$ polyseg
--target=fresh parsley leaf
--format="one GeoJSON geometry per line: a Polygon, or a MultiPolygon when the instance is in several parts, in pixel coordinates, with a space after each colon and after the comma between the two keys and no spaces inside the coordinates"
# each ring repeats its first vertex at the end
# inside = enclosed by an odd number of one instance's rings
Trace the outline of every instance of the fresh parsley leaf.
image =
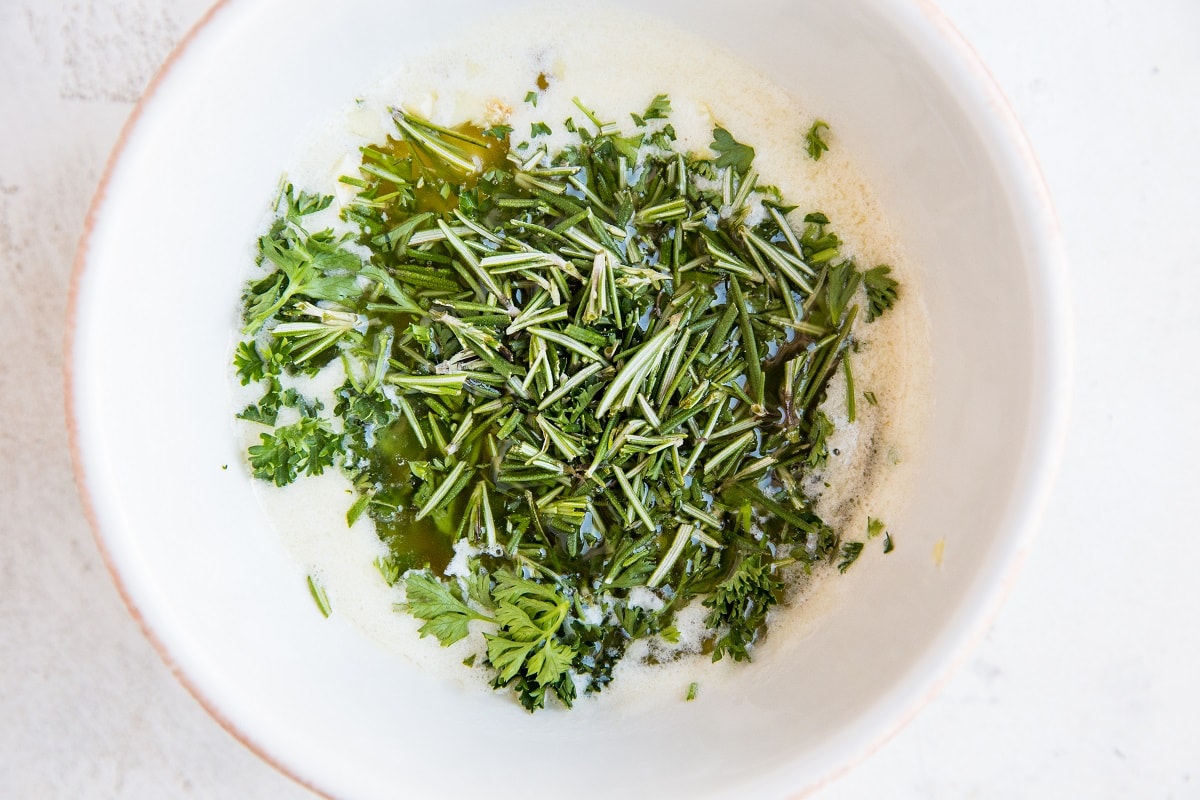
{"type": "Polygon", "coordinates": [[[539,686],[552,685],[565,675],[570,668],[575,653],[569,646],[549,638],[544,645],[530,656],[525,666],[525,670],[539,686]]]}
{"type": "Polygon", "coordinates": [[[239,343],[234,356],[234,364],[242,385],[247,385],[251,382],[262,380],[266,375],[266,366],[253,340],[247,340],[239,343]]]}
{"type": "Polygon", "coordinates": [[[823,153],[829,150],[829,146],[821,137],[821,129],[828,130],[829,126],[825,121],[818,119],[812,125],[806,135],[807,147],[808,155],[814,160],[820,160],[823,153]]]}
{"type": "Polygon", "coordinates": [[[674,127],[670,124],[666,124],[659,132],[651,134],[650,139],[651,144],[665,150],[670,150],[677,137],[674,127]]]}
{"type": "Polygon", "coordinates": [[[273,433],[260,434],[261,444],[248,447],[249,458],[255,477],[272,481],[278,486],[284,486],[294,481],[299,474],[318,475],[331,465],[341,450],[340,439],[324,420],[304,417],[294,424],[277,428],[273,433]]]}
{"type": "Polygon", "coordinates": [[[274,426],[278,418],[279,394],[267,394],[256,404],[249,404],[240,412],[236,416],[240,419],[268,426],[274,426]]]}
{"type": "MultiPolygon", "coordinates": [[[[548,685],[539,685],[523,673],[519,675],[512,684],[513,688],[521,705],[531,713],[544,707],[547,693],[551,690],[567,708],[571,707],[576,695],[575,685],[570,672],[565,672],[556,683],[548,685]]],[[[493,683],[498,688],[505,684],[493,683]]]]}
{"type": "Polygon", "coordinates": [[[489,618],[473,610],[457,597],[447,585],[426,571],[411,571],[405,579],[406,599],[405,606],[412,615],[426,621],[419,630],[420,636],[433,635],[444,645],[449,645],[466,637],[469,633],[469,621],[474,620],[489,620],[489,618]]]}
{"type": "Polygon", "coordinates": [[[640,133],[632,136],[626,137],[615,136],[611,137],[613,145],[619,152],[627,157],[632,162],[637,161],[638,153],[645,135],[640,133]]]}
{"type": "Polygon", "coordinates": [[[885,527],[885,523],[881,520],[872,517],[868,517],[867,524],[867,534],[868,538],[874,538],[884,531],[885,527]]]}
{"type": "Polygon", "coordinates": [[[823,411],[818,410],[814,415],[809,436],[809,449],[806,461],[810,469],[818,470],[824,467],[828,461],[829,452],[827,439],[834,431],[834,424],[823,411]]]}
{"type": "Polygon", "coordinates": [[[889,531],[884,536],[883,552],[886,554],[892,552],[895,548],[894,541],[889,531]]]}
{"type": "Polygon", "coordinates": [[[529,90],[526,95],[524,101],[536,107],[538,102],[539,92],[533,90],[529,90]]]}
{"type": "Polygon", "coordinates": [[[529,686],[524,691],[537,708],[545,695],[538,692],[552,686],[561,700],[569,705],[574,697],[573,685],[568,692],[563,681],[570,682],[569,671],[576,655],[575,649],[558,636],[567,619],[571,603],[556,587],[521,578],[507,571],[498,571],[492,594],[496,607],[497,634],[486,634],[488,659],[497,672],[496,685],[501,686],[519,678],[529,686]]]}
{"type": "Polygon", "coordinates": [[[279,379],[273,374],[267,378],[267,388],[258,403],[248,405],[237,416],[242,419],[274,427],[281,407],[295,408],[304,418],[317,418],[324,405],[318,400],[310,401],[293,388],[283,389],[279,379]]]}
{"type": "Polygon", "coordinates": [[[784,587],[783,582],[775,576],[771,563],[764,564],[761,555],[755,554],[743,559],[732,576],[719,584],[714,592],[703,604],[712,610],[705,620],[708,628],[723,631],[715,643],[712,660],[717,661],[728,654],[736,661],[751,660],[749,649],[757,639],[766,621],[767,614],[780,600],[784,587]]]}
{"type": "Polygon", "coordinates": [[[552,636],[565,621],[571,603],[555,587],[519,577],[508,571],[501,571],[496,574],[492,596],[497,605],[497,620],[503,630],[524,641],[543,639],[552,636]]]}
{"type": "Polygon", "coordinates": [[[262,287],[262,281],[252,287],[253,295],[245,298],[247,308],[245,333],[254,334],[294,297],[303,296],[313,300],[344,302],[361,295],[355,274],[362,266],[358,256],[342,248],[342,241],[326,231],[310,235],[301,228],[273,231],[259,239],[260,258],[275,265],[282,279],[276,278],[262,287]]]}
{"type": "Polygon", "coordinates": [[[658,94],[651,102],[641,116],[645,120],[666,119],[672,111],[671,104],[669,98],[666,94],[658,94]]]}
{"type": "Polygon", "coordinates": [[[473,220],[477,220],[479,215],[480,205],[478,188],[465,190],[460,192],[458,199],[458,207],[461,212],[473,220]]]}
{"type": "Polygon", "coordinates": [[[535,637],[532,641],[523,641],[519,639],[493,635],[488,635],[488,659],[492,666],[498,671],[497,682],[505,684],[514,679],[524,666],[535,646],[545,643],[535,637]]]}
{"type": "Polygon", "coordinates": [[[749,170],[755,155],[754,147],[737,142],[728,131],[720,127],[713,129],[713,141],[710,146],[713,151],[719,154],[714,164],[719,168],[733,167],[739,175],[743,175],[749,170]]]}
{"type": "Polygon", "coordinates": [[[880,265],[866,271],[863,275],[863,282],[866,288],[868,298],[867,321],[872,322],[886,311],[893,307],[898,298],[898,282],[890,277],[891,268],[886,265],[880,265]]]}
{"type": "Polygon", "coordinates": [[[531,137],[536,137],[542,135],[550,135],[552,132],[550,127],[542,121],[531,123],[531,137]]]}
{"type": "Polygon", "coordinates": [[[301,217],[320,211],[328,207],[334,200],[333,195],[311,194],[302,190],[297,194],[292,183],[286,183],[281,192],[280,205],[284,207],[285,216],[296,221],[301,217]]]}
{"type": "Polygon", "coordinates": [[[374,564],[387,584],[392,587],[398,582],[401,572],[400,567],[391,556],[380,556],[375,559],[374,564]]]}
{"type": "Polygon", "coordinates": [[[837,567],[840,573],[845,573],[858,558],[864,547],[863,542],[847,542],[842,545],[841,554],[842,560],[838,563],[837,567]]]}
{"type": "Polygon", "coordinates": [[[496,124],[482,131],[481,136],[492,138],[502,141],[506,140],[514,127],[503,124],[496,124]]]}

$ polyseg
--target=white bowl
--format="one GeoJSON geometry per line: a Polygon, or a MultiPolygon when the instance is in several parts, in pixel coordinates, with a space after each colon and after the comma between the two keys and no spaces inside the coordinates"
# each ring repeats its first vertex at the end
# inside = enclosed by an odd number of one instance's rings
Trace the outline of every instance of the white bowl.
{"type": "Polygon", "coordinates": [[[923,292],[932,332],[934,415],[908,513],[902,546],[831,610],[829,619],[801,643],[785,644],[700,702],[660,704],[640,710],[526,714],[399,663],[348,625],[328,624],[297,587],[297,571],[264,518],[244,470],[220,468],[243,458],[229,422],[229,354],[247,249],[280,169],[277,146],[289,147],[315,113],[337,109],[416,50],[407,42],[450,33],[462,21],[502,12],[495,2],[408,3],[241,0],[220,4],[175,53],[133,115],[98,192],[78,255],[69,328],[68,411],[80,484],[100,545],[128,604],[173,670],[221,724],[262,756],[308,786],[341,797],[527,796],[543,787],[568,786],[570,796],[780,797],[812,788],[862,756],[914,714],[982,630],[1015,572],[1047,495],[1064,425],[1069,342],[1062,256],[1053,212],[1028,144],[986,71],[945,20],[924,2],[745,2],[726,25],[728,4],[697,0],[621,1],[714,39],[831,117],[903,232],[906,248],[925,273],[923,292]],[[944,539],[945,561],[936,567],[930,552],[944,539]]]}

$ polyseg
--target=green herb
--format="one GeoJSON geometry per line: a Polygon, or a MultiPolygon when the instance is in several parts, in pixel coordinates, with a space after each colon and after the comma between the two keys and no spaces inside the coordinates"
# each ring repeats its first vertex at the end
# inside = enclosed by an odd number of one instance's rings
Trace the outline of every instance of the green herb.
{"type": "Polygon", "coordinates": [[[846,260],[830,268],[827,275],[826,291],[828,307],[831,320],[840,320],[848,308],[860,284],[862,276],[855,268],[853,262],[846,260]]]}
{"type": "Polygon", "coordinates": [[[829,147],[827,143],[822,139],[821,130],[829,130],[829,125],[823,120],[817,119],[812,125],[806,134],[807,148],[808,155],[814,160],[819,160],[824,152],[828,151],[829,147]]]}
{"type": "Polygon", "coordinates": [[[756,554],[742,560],[732,576],[718,584],[712,595],[703,602],[712,611],[705,620],[708,626],[722,631],[713,650],[713,662],[727,654],[737,661],[750,660],[750,649],[760,635],[768,613],[780,600],[784,587],[783,582],[773,574],[773,565],[763,563],[760,555],[756,554]]]}
{"type": "Polygon", "coordinates": [[[704,603],[712,657],[749,661],[789,578],[827,565],[848,568],[861,550],[820,520],[803,489],[826,467],[835,425],[823,410],[831,377],[845,370],[850,414],[855,415],[850,352],[863,284],[872,320],[898,296],[885,266],[859,273],[825,215],[813,211],[794,229],[779,190],[759,185],[752,148],[716,126],[710,156],[675,151],[669,98],[659,94],[625,132],[577,99],[585,123],[565,122],[570,144],[553,154],[537,141],[551,129],[538,121],[520,142],[508,125],[443,127],[396,109],[394,137],[363,148],[359,172],[342,179],[357,195],[339,209],[344,233],[310,224],[317,212],[333,213],[333,198],[282,188],[273,223],[259,240],[260,270],[243,293],[244,337],[232,357],[239,381],[262,391],[238,416],[268,429],[247,452],[255,476],[282,485],[334,466],[356,487],[346,523],[369,518],[388,552],[375,561],[382,581],[405,588],[401,609],[422,621],[419,633],[449,645],[478,630],[487,646],[477,661],[527,709],[574,702],[577,691],[602,692],[631,641],[651,637],[678,643],[675,613],[694,601],[704,603]],[[329,408],[297,391],[296,378],[330,369],[345,374],[329,408]],[[655,611],[634,600],[645,592],[662,601],[655,611]],[[749,214],[760,200],[768,213],[749,214]]]}
{"type": "Polygon", "coordinates": [[[713,130],[713,141],[710,146],[713,151],[720,154],[714,164],[719,168],[732,167],[736,172],[742,175],[747,173],[755,156],[754,148],[736,141],[730,133],[723,128],[719,127],[713,130]]]}
{"type": "Polygon", "coordinates": [[[671,103],[667,95],[661,94],[655,97],[641,116],[645,120],[667,119],[672,111],[671,103]]]}
{"type": "Polygon", "coordinates": [[[893,539],[889,531],[884,536],[883,552],[886,554],[892,552],[895,548],[893,539]]]}
{"type": "Polygon", "coordinates": [[[808,455],[806,461],[809,467],[814,470],[819,470],[825,467],[829,454],[827,439],[835,430],[832,422],[823,411],[817,411],[813,418],[808,455]]]}
{"type": "Polygon", "coordinates": [[[841,561],[837,564],[838,571],[844,574],[859,557],[864,547],[863,542],[848,542],[842,545],[841,554],[841,561]]]}
{"type": "Polygon", "coordinates": [[[445,584],[426,572],[413,571],[405,578],[406,607],[412,615],[426,621],[419,630],[420,636],[433,635],[444,645],[448,645],[466,637],[469,633],[468,625],[471,620],[486,620],[490,618],[476,612],[469,607],[445,584]]]}
{"type": "Polygon", "coordinates": [[[691,682],[688,688],[686,697],[686,701],[690,702],[696,699],[698,692],[699,684],[696,682],[691,682]]]}
{"type": "Polygon", "coordinates": [[[885,527],[885,523],[881,520],[872,517],[868,517],[867,522],[867,534],[868,538],[874,538],[884,531],[885,527]]]}
{"type": "Polygon", "coordinates": [[[295,480],[299,474],[316,475],[322,474],[325,468],[332,466],[340,450],[340,440],[325,421],[313,418],[304,418],[295,423],[275,429],[273,433],[261,433],[261,444],[248,447],[249,460],[255,477],[271,481],[278,486],[284,486],[295,480]]]}
{"type": "Polygon", "coordinates": [[[366,510],[370,503],[371,499],[371,494],[364,493],[358,497],[347,512],[346,516],[347,526],[353,526],[366,510]]]}
{"type": "Polygon", "coordinates": [[[562,630],[572,604],[557,587],[538,583],[502,571],[497,573],[492,595],[497,603],[496,619],[498,626],[497,634],[486,634],[488,660],[498,673],[493,684],[499,688],[515,683],[524,705],[530,710],[543,706],[546,690],[551,689],[565,705],[570,706],[575,697],[575,688],[569,672],[577,654],[577,649],[564,639],[562,630]]]}
{"type": "Polygon", "coordinates": [[[491,138],[503,141],[507,139],[513,130],[512,126],[501,124],[497,124],[481,132],[482,136],[491,138]]]}
{"type": "Polygon", "coordinates": [[[307,578],[307,584],[310,594],[323,617],[328,618],[331,613],[331,607],[325,589],[314,576],[310,575],[307,578]]]}
{"type": "Polygon", "coordinates": [[[863,275],[863,282],[866,288],[868,298],[867,321],[872,322],[893,306],[898,298],[898,282],[889,276],[891,268],[885,265],[881,265],[866,271],[863,275]]]}
{"type": "Polygon", "coordinates": [[[376,567],[387,584],[391,586],[395,585],[399,580],[401,572],[399,564],[392,557],[377,557],[374,563],[376,567]]]}
{"type": "Polygon", "coordinates": [[[353,274],[362,266],[359,258],[342,247],[345,237],[335,237],[329,229],[312,234],[299,224],[300,218],[325,208],[332,201],[331,197],[315,197],[301,193],[298,199],[292,196],[292,185],[286,184],[281,196],[282,214],[268,232],[259,239],[260,261],[268,261],[279,269],[248,287],[244,299],[246,324],[243,333],[254,334],[292,299],[301,297],[316,301],[342,301],[359,294],[353,274]]]}

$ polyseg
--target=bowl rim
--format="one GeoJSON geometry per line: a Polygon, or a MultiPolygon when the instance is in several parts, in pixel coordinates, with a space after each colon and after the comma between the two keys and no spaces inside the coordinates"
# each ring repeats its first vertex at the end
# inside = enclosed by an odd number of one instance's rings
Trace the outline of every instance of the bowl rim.
{"type": "Polygon", "coordinates": [[[792,800],[809,797],[860,765],[896,737],[925,707],[941,693],[971,657],[992,626],[1016,584],[1040,526],[1063,461],[1074,388],[1075,324],[1069,284],[1069,265],[1062,228],[1045,175],[1028,135],[1011,103],[983,58],[934,0],[906,0],[912,11],[922,16],[951,58],[965,70],[961,80],[983,95],[1000,142],[1007,146],[1008,165],[1014,167],[1011,182],[1021,188],[1020,203],[1015,203],[1036,227],[1032,260],[1039,268],[1031,274],[1040,280],[1041,317],[1033,320],[1046,335],[1040,368],[1034,373],[1035,405],[1043,414],[1034,418],[1035,434],[1029,437],[1032,445],[1018,474],[1018,484],[1011,495],[1017,502],[1003,552],[989,560],[993,567],[980,573],[991,582],[954,636],[955,620],[948,625],[948,650],[922,690],[910,697],[907,708],[861,746],[856,756],[830,768],[823,777],[791,793],[792,800]]]}
{"type": "MultiPolygon", "coordinates": [[[[865,761],[902,731],[951,681],[989,630],[1016,582],[1049,501],[1065,448],[1073,384],[1074,323],[1069,291],[1068,266],[1062,231],[1042,168],[1018,116],[985,61],[933,0],[906,0],[892,12],[917,14],[931,30],[947,58],[962,70],[958,77],[990,112],[991,145],[1004,148],[992,154],[1004,156],[1013,171],[1011,183],[1020,190],[1014,205],[1033,226],[1031,262],[1037,267],[1029,274],[1040,281],[1041,315],[1033,321],[1046,335],[1040,366],[1033,375],[1034,407],[1043,413],[1034,419],[1031,445],[1018,470],[1009,534],[1001,540],[1006,545],[981,574],[988,584],[965,622],[951,620],[935,673],[926,678],[922,689],[909,695],[903,711],[860,743],[856,754],[831,765],[807,785],[791,790],[791,798],[809,797],[865,761]]],[[[174,69],[217,17],[258,0],[216,0],[180,39],[142,92],[117,136],[87,210],[72,262],[65,315],[62,370],[65,420],[73,474],[82,509],[103,562],[125,606],[166,667],[197,702],[229,735],[281,774],[319,796],[334,799],[333,789],[316,785],[273,753],[269,745],[243,730],[192,679],[136,605],[110,549],[97,514],[80,441],[75,355],[81,289],[98,218],[106,203],[110,182],[126,155],[129,140],[174,69]]]]}
{"type": "Polygon", "coordinates": [[[221,728],[252,753],[284,776],[317,795],[334,800],[334,796],[292,770],[266,746],[243,731],[221,710],[216,701],[200,690],[146,619],[133,599],[109,548],[96,511],[96,503],[89,488],[80,441],[79,420],[76,409],[75,350],[82,281],[88,264],[91,241],[99,214],[105,203],[109,184],[124,156],[129,140],[146,109],[157,95],[176,65],[213,21],[233,4],[233,0],[216,0],[186,32],[157,69],[120,129],[88,207],[73,259],[69,284],[64,330],[62,371],[66,425],[73,475],[83,511],[103,563],[124,605],[165,666],[188,693],[221,728]]]}

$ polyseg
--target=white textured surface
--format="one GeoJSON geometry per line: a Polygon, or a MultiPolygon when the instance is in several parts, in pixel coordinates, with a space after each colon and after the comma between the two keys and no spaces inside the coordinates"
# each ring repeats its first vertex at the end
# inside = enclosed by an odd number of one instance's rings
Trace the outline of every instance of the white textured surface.
{"type": "MultiPolygon", "coordinates": [[[[1200,379],[1188,356],[1200,351],[1200,225],[1200,94],[1200,6],[1190,0],[1119,0],[1082,6],[1069,0],[1012,0],[1004,5],[944,0],[942,6],[991,67],[1028,129],[1057,202],[1071,258],[1078,341],[1078,387],[1064,468],[1040,538],[1008,602],[973,657],[911,724],[862,764],[818,793],[819,798],[1200,797],[1200,629],[1194,575],[1200,556],[1192,503],[1200,429],[1194,422],[1200,379]]],[[[200,0],[105,0],[98,2],[0,0],[0,407],[0,587],[0,797],[312,797],[251,755],[210,720],[163,666],[123,606],[103,566],[75,496],[61,415],[61,339],[70,262],[91,194],[119,128],[155,67],[206,7],[200,0]]]]}

